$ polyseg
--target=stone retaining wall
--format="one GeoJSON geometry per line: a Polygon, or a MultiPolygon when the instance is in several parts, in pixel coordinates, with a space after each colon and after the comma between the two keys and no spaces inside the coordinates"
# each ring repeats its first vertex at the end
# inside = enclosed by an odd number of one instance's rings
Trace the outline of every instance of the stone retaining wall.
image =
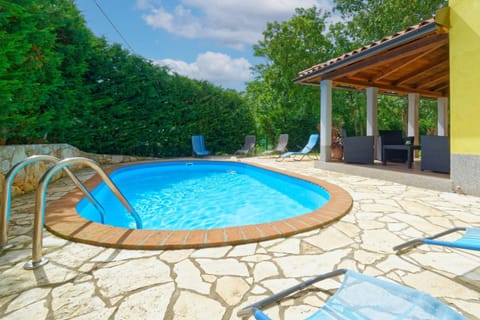
{"type": "MultiPolygon", "coordinates": [[[[72,157],[84,157],[92,159],[103,165],[144,160],[153,158],[138,157],[119,155],[102,155],[83,152],[77,148],[68,144],[39,144],[35,145],[14,145],[0,146],[0,193],[4,187],[5,175],[11,167],[20,161],[33,155],[50,155],[62,159],[72,157]]],[[[46,170],[50,167],[51,163],[44,161],[39,161],[29,165],[17,173],[13,183],[12,190],[13,196],[34,190],[38,185],[38,181],[46,170]]],[[[65,174],[62,172],[52,178],[52,181],[61,177],[65,174]]],[[[79,166],[69,168],[73,171],[78,170],[79,166]]]]}

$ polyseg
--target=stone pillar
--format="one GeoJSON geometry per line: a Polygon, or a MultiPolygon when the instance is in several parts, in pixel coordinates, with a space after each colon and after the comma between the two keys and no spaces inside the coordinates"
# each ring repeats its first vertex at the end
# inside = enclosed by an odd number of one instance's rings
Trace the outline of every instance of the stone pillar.
{"type": "Polygon", "coordinates": [[[445,97],[441,97],[437,99],[438,120],[437,121],[437,135],[440,136],[448,136],[448,98],[445,97]]]}
{"type": "Polygon", "coordinates": [[[367,107],[367,120],[366,135],[369,136],[376,136],[377,134],[377,98],[378,88],[374,87],[368,87],[367,89],[366,87],[367,107]]]}
{"type": "Polygon", "coordinates": [[[420,97],[418,93],[409,93],[408,96],[408,127],[407,136],[413,136],[415,137],[414,142],[414,144],[419,144],[419,128],[418,124],[419,112],[419,105],[420,97]]]}
{"type": "Polygon", "coordinates": [[[332,123],[332,80],[322,80],[320,83],[320,143],[320,161],[327,162],[331,160],[331,129],[332,123]]]}

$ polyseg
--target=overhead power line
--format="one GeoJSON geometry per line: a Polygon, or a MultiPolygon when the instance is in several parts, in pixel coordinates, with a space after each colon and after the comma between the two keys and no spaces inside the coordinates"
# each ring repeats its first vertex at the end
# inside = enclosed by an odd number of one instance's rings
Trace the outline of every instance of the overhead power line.
{"type": "Polygon", "coordinates": [[[130,50],[131,52],[135,54],[135,52],[131,45],[129,43],[112,21],[100,5],[97,0],[93,0],[95,4],[103,15],[107,20],[113,28],[123,41],[130,50]]]}

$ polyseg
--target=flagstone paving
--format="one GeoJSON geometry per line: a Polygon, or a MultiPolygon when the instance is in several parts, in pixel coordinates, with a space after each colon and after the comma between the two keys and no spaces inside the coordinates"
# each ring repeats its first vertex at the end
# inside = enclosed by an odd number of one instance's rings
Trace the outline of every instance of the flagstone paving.
{"type": "MultiPolygon", "coordinates": [[[[23,264],[31,258],[31,230],[34,193],[13,198],[9,238],[17,246],[0,254],[0,319],[238,319],[236,312],[247,305],[308,278],[338,268],[348,268],[370,275],[388,279],[426,292],[442,300],[471,319],[480,319],[480,252],[422,246],[398,256],[392,251],[392,247],[406,240],[458,226],[480,225],[480,198],[407,186],[386,181],[346,175],[314,168],[313,161],[288,161],[278,162],[271,158],[245,158],[240,161],[258,163],[301,174],[313,176],[341,186],[352,195],[354,202],[351,212],[338,221],[324,228],[289,237],[257,243],[213,248],[163,251],[147,251],[105,248],[71,242],[44,232],[43,252],[51,261],[35,271],[23,270],[23,264]]],[[[268,308],[266,312],[275,319],[299,319],[306,316],[320,306],[338,286],[340,279],[331,279],[321,283],[323,290],[315,289],[268,308]]],[[[49,186],[48,200],[56,199],[72,188],[68,180],[62,179],[49,186]]],[[[91,172],[85,171],[79,175],[83,181],[91,176],[91,172]]]]}

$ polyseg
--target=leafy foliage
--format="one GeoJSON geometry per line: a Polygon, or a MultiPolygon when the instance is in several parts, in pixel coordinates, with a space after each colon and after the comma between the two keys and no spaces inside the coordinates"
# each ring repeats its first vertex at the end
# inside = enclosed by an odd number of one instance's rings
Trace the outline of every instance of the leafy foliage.
{"type": "Polygon", "coordinates": [[[264,34],[264,39],[254,46],[254,55],[266,58],[267,63],[257,65],[254,70],[257,76],[256,80],[248,84],[247,95],[256,111],[261,133],[267,135],[271,141],[276,141],[276,136],[281,133],[289,133],[289,145],[304,145],[310,134],[317,131],[319,109],[318,104],[318,88],[296,85],[292,80],[297,77],[297,73],[330,56],[331,48],[330,44],[325,36],[327,14],[316,8],[309,9],[297,9],[295,14],[289,21],[268,23],[264,34]]]}
{"type": "Polygon", "coordinates": [[[255,133],[255,119],[245,99],[233,90],[224,90],[205,82],[192,80],[173,74],[145,59],[131,54],[119,45],[110,45],[105,40],[94,37],[88,29],[73,2],[68,0],[19,0],[8,2],[0,0],[0,38],[5,45],[0,47],[0,139],[9,143],[54,142],[68,142],[88,152],[134,154],[148,156],[186,156],[191,154],[191,134],[203,134],[211,151],[230,154],[242,144],[244,135],[255,133]]]}

